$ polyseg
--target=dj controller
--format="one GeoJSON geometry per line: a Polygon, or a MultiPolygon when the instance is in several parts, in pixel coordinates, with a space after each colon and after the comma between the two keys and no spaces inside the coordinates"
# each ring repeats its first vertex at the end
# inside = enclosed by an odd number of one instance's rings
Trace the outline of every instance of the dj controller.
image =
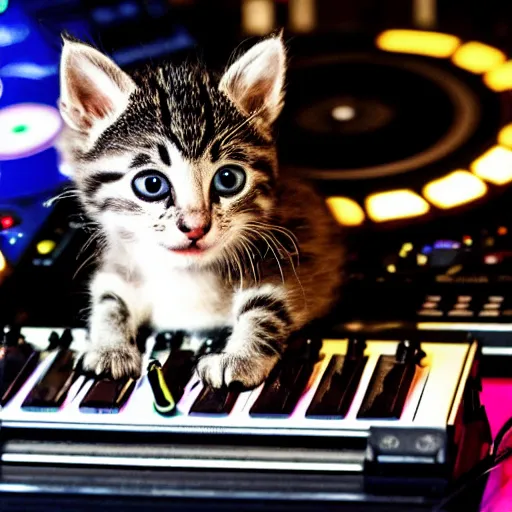
{"type": "MultiPolygon", "coordinates": [[[[86,341],[83,330],[27,328],[6,335],[14,342],[22,336],[24,347],[31,346],[3,386],[2,413],[4,479],[12,479],[12,465],[67,466],[70,474],[79,465],[141,468],[219,471],[218,478],[226,471],[252,472],[255,480],[279,474],[294,501],[301,490],[289,482],[306,474],[320,478],[309,481],[309,493],[325,493],[323,479],[350,477],[349,488],[356,501],[388,502],[395,498],[408,505],[431,504],[443,494],[450,479],[473,467],[489,447],[490,437],[486,418],[478,399],[478,343],[419,343],[415,340],[383,341],[378,340],[298,338],[269,379],[254,391],[212,390],[203,386],[193,372],[195,358],[214,350],[221,340],[211,335],[193,336],[165,333],[144,340],[147,372],[140,380],[111,381],[81,376],[72,363],[86,341]],[[431,497],[423,500],[400,496],[404,484],[431,497]]],[[[236,497],[248,492],[261,499],[269,489],[242,482],[234,489],[216,488],[217,498],[236,497]]],[[[283,495],[285,486],[274,483],[272,492],[283,495]]],[[[15,352],[8,352],[6,360],[16,365],[15,352]]]]}
{"type": "MultiPolygon", "coordinates": [[[[483,41],[446,31],[385,27],[372,31],[316,31],[287,36],[290,58],[286,103],[278,126],[281,168],[313,181],[342,228],[348,256],[341,299],[322,329],[299,333],[270,379],[253,391],[204,389],[192,370],[198,357],[221,347],[227,333],[141,333],[139,344],[144,354],[144,372],[139,380],[110,381],[87,376],[75,365],[86,342],[87,281],[94,264],[95,248],[87,222],[73,198],[69,169],[60,160],[54,144],[63,125],[57,110],[60,33],[64,29],[85,40],[95,41],[126,69],[146,59],[182,58],[209,33],[204,13],[197,25],[191,24],[191,5],[205,2],[101,1],[0,2],[0,322],[4,326],[0,362],[0,502],[2,510],[46,510],[56,498],[62,510],[87,510],[98,504],[106,509],[192,508],[302,510],[434,510],[468,472],[475,472],[493,455],[492,440],[512,414],[512,214],[510,206],[512,171],[512,43],[483,41]]],[[[505,463],[488,477],[475,478],[439,510],[508,511],[512,493],[505,485],[510,472],[505,463]]],[[[236,47],[242,35],[218,34],[218,47],[236,47]]],[[[275,2],[279,9],[298,2],[275,2]]]]}

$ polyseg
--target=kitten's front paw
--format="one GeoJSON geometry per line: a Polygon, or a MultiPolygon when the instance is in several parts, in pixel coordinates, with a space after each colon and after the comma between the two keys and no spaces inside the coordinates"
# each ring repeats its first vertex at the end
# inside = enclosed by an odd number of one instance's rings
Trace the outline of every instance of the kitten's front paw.
{"type": "Polygon", "coordinates": [[[83,355],[82,364],[83,369],[87,371],[91,371],[99,375],[110,375],[115,381],[124,377],[138,378],[141,374],[142,358],[138,348],[134,345],[125,345],[114,347],[93,347],[83,355]]]}
{"type": "Polygon", "coordinates": [[[250,357],[229,353],[221,353],[219,354],[211,354],[203,356],[199,361],[197,367],[197,372],[204,384],[216,389],[236,383],[241,384],[244,388],[251,389],[256,387],[262,383],[267,377],[277,362],[278,357],[264,357],[257,355],[250,357]]]}

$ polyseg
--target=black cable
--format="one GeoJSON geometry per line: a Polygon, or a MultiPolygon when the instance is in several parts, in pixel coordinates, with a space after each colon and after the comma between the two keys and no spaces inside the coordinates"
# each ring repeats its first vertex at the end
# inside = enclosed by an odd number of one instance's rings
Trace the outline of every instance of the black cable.
{"type": "Polygon", "coordinates": [[[496,456],[498,454],[499,448],[504,439],[508,433],[512,428],[512,417],[510,417],[504,424],[500,429],[495,438],[490,452],[496,456]]]}
{"type": "Polygon", "coordinates": [[[506,448],[499,454],[499,449],[503,441],[507,435],[512,429],[512,417],[510,417],[499,430],[492,445],[490,454],[483,459],[470,470],[459,478],[458,482],[454,490],[447,496],[436,506],[432,510],[432,512],[448,512],[445,508],[447,504],[467,489],[471,485],[475,483],[490,472],[510,458],[512,455],[512,447],[506,448]]]}

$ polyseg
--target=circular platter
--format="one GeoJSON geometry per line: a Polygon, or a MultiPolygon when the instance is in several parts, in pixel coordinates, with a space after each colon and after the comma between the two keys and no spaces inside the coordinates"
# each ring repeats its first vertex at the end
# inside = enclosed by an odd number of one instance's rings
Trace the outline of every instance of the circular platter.
{"type": "Polygon", "coordinates": [[[16,160],[37,154],[52,146],[62,127],[62,120],[57,109],[48,105],[27,103],[22,103],[0,109],[0,160],[16,160]]]}
{"type": "Polygon", "coordinates": [[[281,168],[314,180],[327,199],[328,205],[340,224],[356,228],[372,226],[392,227],[444,215],[483,203],[505,190],[512,181],[512,81],[512,63],[502,51],[478,41],[464,41],[451,34],[409,30],[388,30],[373,36],[326,35],[298,37],[290,42],[291,63],[289,68],[286,100],[279,128],[279,147],[281,168]]]}

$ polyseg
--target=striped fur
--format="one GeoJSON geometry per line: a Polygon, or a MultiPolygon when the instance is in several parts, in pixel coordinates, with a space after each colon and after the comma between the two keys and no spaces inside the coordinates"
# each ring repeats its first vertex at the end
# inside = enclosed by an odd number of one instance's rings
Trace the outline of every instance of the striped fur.
{"type": "Polygon", "coordinates": [[[204,330],[228,327],[232,332],[222,353],[203,356],[196,369],[203,380],[216,388],[236,381],[247,387],[256,386],[265,379],[284,351],[289,334],[328,312],[340,286],[343,254],[336,227],[322,200],[308,184],[278,172],[273,124],[282,108],[286,50],[280,37],[272,37],[260,42],[232,63],[220,76],[198,64],[149,66],[129,76],[96,50],[75,40],[65,39],[61,68],[61,112],[68,125],[59,144],[62,156],[74,169],[74,179],[86,212],[100,227],[105,242],[98,271],[91,283],[90,347],[83,361],[87,369],[110,373],[116,378],[140,373],[140,354],[132,341],[139,325],[151,324],[158,329],[204,330]],[[214,189],[214,175],[220,168],[232,165],[245,171],[243,188],[229,197],[214,189]],[[170,186],[167,195],[150,201],[133,188],[151,170],[170,186]],[[185,230],[197,225],[210,229],[197,241],[190,242],[185,230]],[[201,253],[183,253],[189,247],[201,248],[201,253]]]}

